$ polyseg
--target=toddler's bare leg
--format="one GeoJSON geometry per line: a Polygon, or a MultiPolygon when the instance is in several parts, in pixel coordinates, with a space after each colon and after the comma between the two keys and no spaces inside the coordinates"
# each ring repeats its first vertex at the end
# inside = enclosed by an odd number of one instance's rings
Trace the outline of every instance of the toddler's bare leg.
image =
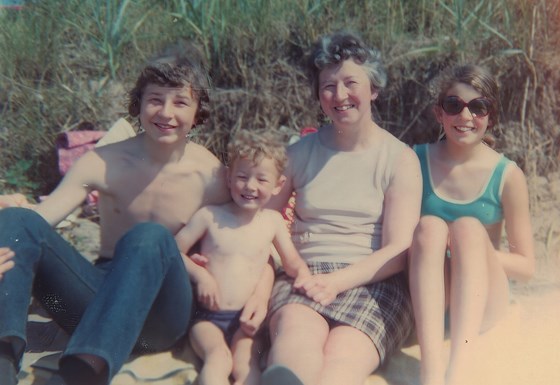
{"type": "Polygon", "coordinates": [[[222,331],[218,327],[207,321],[196,322],[192,327],[189,334],[192,347],[197,355],[203,360],[203,366],[198,377],[198,383],[201,385],[230,385],[229,379],[233,365],[231,352],[225,341],[222,331]]]}
{"type": "Polygon", "coordinates": [[[261,372],[259,363],[262,351],[262,342],[259,336],[252,337],[248,336],[239,329],[235,334],[232,341],[231,349],[233,357],[233,373],[234,385],[259,385],[261,378],[261,372]]]}

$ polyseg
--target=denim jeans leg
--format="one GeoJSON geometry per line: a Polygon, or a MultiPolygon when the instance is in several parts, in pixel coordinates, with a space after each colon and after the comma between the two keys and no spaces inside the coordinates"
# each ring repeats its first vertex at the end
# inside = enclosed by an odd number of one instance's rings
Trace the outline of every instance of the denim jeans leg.
{"type": "Polygon", "coordinates": [[[132,228],[117,244],[111,268],[72,336],[60,364],[64,365],[65,357],[78,354],[92,354],[102,358],[108,363],[108,379],[112,378],[129,356],[138,341],[140,350],[149,351],[165,349],[170,347],[186,333],[190,318],[192,302],[192,291],[189,279],[180,254],[172,234],[163,226],[153,223],[141,223],[132,228]]]}
{"type": "Polygon", "coordinates": [[[5,208],[0,211],[0,246],[9,247],[15,252],[15,267],[6,273],[0,283],[0,339],[20,340],[14,348],[17,357],[21,358],[26,339],[25,331],[30,300],[33,292],[57,322],[69,332],[72,332],[85,308],[95,293],[95,289],[102,281],[104,273],[90,263],[52,228],[40,215],[31,210],[19,208],[5,208]]]}

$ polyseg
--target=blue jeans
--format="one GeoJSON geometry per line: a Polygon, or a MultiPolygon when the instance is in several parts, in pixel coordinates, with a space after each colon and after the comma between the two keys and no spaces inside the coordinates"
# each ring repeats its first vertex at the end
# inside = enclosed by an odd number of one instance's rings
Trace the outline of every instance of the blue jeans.
{"type": "Polygon", "coordinates": [[[17,357],[21,358],[26,338],[25,334],[29,303],[32,295],[38,299],[59,325],[72,335],[62,358],[77,354],[91,354],[103,358],[108,364],[108,382],[122,366],[133,350],[140,352],[153,352],[170,348],[186,334],[193,303],[191,285],[180,254],[172,234],[164,226],[154,223],[138,223],[124,235],[116,246],[113,259],[95,266],[89,262],[65,240],[39,215],[31,210],[19,208],[0,209],[0,246],[10,247],[15,253],[15,267],[6,273],[0,281],[0,340],[4,339],[21,342],[14,347],[17,357]]]}

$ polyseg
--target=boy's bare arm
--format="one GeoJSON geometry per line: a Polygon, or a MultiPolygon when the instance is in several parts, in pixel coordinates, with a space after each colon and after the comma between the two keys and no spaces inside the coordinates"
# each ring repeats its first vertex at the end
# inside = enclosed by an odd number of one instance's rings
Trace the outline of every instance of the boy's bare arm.
{"type": "Polygon", "coordinates": [[[83,155],[73,166],[63,179],[56,189],[42,202],[35,209],[50,225],[55,225],[65,218],[85,201],[88,193],[95,188],[100,175],[104,175],[104,161],[93,151],[83,155]]]}
{"type": "Polygon", "coordinates": [[[177,233],[175,237],[178,247],[181,252],[186,254],[189,250],[205,233],[207,228],[206,223],[207,208],[202,208],[197,211],[191,218],[177,233]]]}
{"type": "Polygon", "coordinates": [[[210,211],[206,208],[202,208],[195,213],[187,224],[176,234],[175,239],[182,256],[185,267],[194,284],[197,286],[197,301],[209,310],[218,310],[220,307],[220,296],[218,284],[214,278],[206,268],[198,265],[186,254],[198,240],[205,236],[208,226],[208,218],[210,211]]]}
{"type": "Polygon", "coordinates": [[[197,241],[203,238],[207,230],[207,217],[209,214],[208,208],[202,208],[195,213],[191,218],[179,231],[175,236],[178,248],[182,255],[187,270],[195,282],[199,281],[202,275],[207,275],[208,273],[206,269],[197,264],[188,257],[186,253],[195,245],[197,241]]]}

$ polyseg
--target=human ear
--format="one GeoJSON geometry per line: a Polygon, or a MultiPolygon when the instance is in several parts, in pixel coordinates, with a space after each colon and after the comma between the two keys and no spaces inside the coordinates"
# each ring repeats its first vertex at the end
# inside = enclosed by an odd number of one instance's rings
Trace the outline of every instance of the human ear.
{"type": "Polygon", "coordinates": [[[276,185],[272,192],[273,195],[275,195],[279,194],[283,187],[287,179],[285,175],[280,175],[276,183],[276,185]]]}
{"type": "Polygon", "coordinates": [[[371,100],[372,102],[376,100],[378,97],[379,93],[377,89],[376,89],[372,86],[371,90],[372,92],[371,100]]]}

